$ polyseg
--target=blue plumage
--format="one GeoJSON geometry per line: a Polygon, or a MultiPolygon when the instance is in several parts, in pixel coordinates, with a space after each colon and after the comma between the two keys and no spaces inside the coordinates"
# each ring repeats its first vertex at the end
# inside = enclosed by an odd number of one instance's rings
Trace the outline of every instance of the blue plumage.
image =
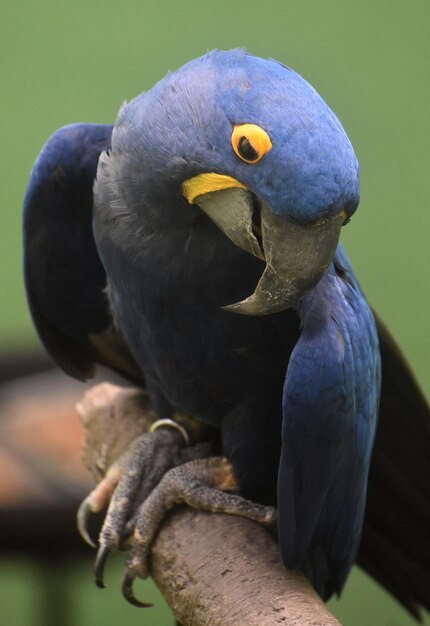
{"type": "Polygon", "coordinates": [[[92,218],[92,186],[100,153],[110,147],[112,126],[93,124],[73,124],[58,130],[48,141],[36,161],[32,170],[24,202],[23,226],[24,244],[24,272],[28,303],[36,326],[41,338],[51,355],[67,373],[81,379],[87,379],[94,370],[92,349],[87,335],[99,333],[108,326],[110,317],[102,290],[106,284],[106,275],[97,252],[91,228],[92,218]]]}
{"type": "Polygon", "coordinates": [[[362,530],[370,458],[376,427],[380,381],[380,362],[375,322],[341,247],[339,247],[332,266],[314,290],[304,297],[298,309],[302,332],[289,361],[283,396],[283,412],[282,447],[278,487],[279,514],[283,521],[279,529],[282,552],[287,566],[301,568],[324,598],[341,589],[357,554],[362,530]]]}
{"type": "MultiPolygon", "coordinates": [[[[287,566],[302,568],[324,599],[339,591],[355,559],[362,530],[370,457],[375,433],[380,381],[379,333],[387,363],[397,363],[407,388],[404,398],[418,393],[380,323],[378,328],[337,239],[340,224],[351,217],[359,200],[358,166],[351,144],[335,115],[307,82],[277,61],[258,59],[238,49],[228,52],[212,52],[188,64],[121,108],[111,138],[111,127],[80,125],[58,131],[41,153],[31,177],[25,203],[26,286],[36,326],[52,355],[66,371],[81,378],[88,375],[88,359],[108,363],[143,385],[143,372],[153,408],[161,418],[181,412],[218,427],[222,449],[233,465],[243,496],[279,506],[279,543],[287,566]],[[244,162],[232,146],[232,129],[246,123],[262,128],[272,144],[257,163],[244,162]],[[273,299],[289,280],[294,273],[293,295],[284,307],[258,311],[266,316],[238,315],[222,307],[244,300],[260,284],[259,302],[273,299]],[[194,185],[210,173],[212,185],[226,176],[232,188],[207,188],[188,200],[183,183],[194,185]],[[98,161],[97,178],[94,187],[94,234],[91,229],[91,191],[98,161]],[[207,199],[225,193],[215,210],[207,199]],[[118,349],[124,339],[135,360],[118,349]],[[71,314],[70,299],[80,303],[71,314]],[[323,264],[317,253],[324,248],[323,264]]],[[[378,503],[385,495],[378,477],[390,475],[386,449],[379,456],[368,529],[364,550],[366,566],[413,611],[415,592],[405,596],[392,572],[412,571],[399,565],[398,546],[409,556],[409,533],[397,527],[392,550],[386,547],[384,511],[379,512],[378,503]],[[366,546],[379,546],[374,554],[366,546]]],[[[390,440],[403,437],[399,418],[389,400],[398,390],[388,373],[382,415],[390,440]]],[[[420,559],[419,551],[403,563],[420,559]]],[[[402,491],[406,503],[413,491],[402,491]]],[[[420,414],[429,419],[424,403],[420,414]]],[[[421,590],[417,601],[426,603],[421,590]]]]}
{"type": "MultiPolygon", "coordinates": [[[[273,441],[281,407],[260,408],[268,392],[281,393],[278,370],[265,372],[268,363],[288,359],[289,344],[298,331],[290,316],[284,320],[289,341],[275,347],[276,337],[269,320],[241,319],[220,310],[219,306],[240,299],[243,286],[256,281],[261,264],[239,250],[205,219],[198,207],[189,206],[180,195],[180,183],[206,171],[234,176],[280,217],[301,224],[315,223],[344,211],[349,218],[358,203],[358,167],[352,147],[336,117],[309,84],[291,70],[273,61],[263,61],[239,51],[211,53],[168,75],[152,89],[122,108],[112,137],[112,155],[100,164],[96,189],[95,238],[110,279],[116,314],[134,355],[146,373],[158,412],[181,410],[208,422],[222,425],[224,449],[235,468],[245,495],[263,500],[268,494],[267,487],[258,487],[262,477],[274,472],[262,458],[267,449],[280,450],[273,441]],[[272,148],[256,166],[241,162],[231,148],[231,128],[244,122],[262,126],[272,140],[272,148]],[[241,421],[253,424],[254,433],[241,440],[241,421]],[[236,349],[246,345],[248,359],[237,356],[236,349]],[[231,269],[226,282],[226,258],[231,269]]],[[[297,311],[303,329],[289,361],[284,391],[283,443],[278,490],[280,542],[286,564],[303,568],[324,598],[340,589],[355,558],[361,533],[368,468],[376,421],[379,380],[376,333],[371,313],[349,270],[338,276],[332,266],[327,275],[299,304],[297,311]],[[368,423],[361,450],[358,446],[361,419],[368,423]]]]}
{"type": "Polygon", "coordinates": [[[161,201],[179,204],[179,183],[191,175],[206,172],[232,173],[275,212],[294,221],[305,223],[335,214],[344,209],[350,217],[357,206],[359,198],[358,165],[353,149],[338,119],[314,89],[295,72],[275,61],[256,58],[239,49],[227,52],[214,51],[187,64],[176,72],[170,73],[152,88],[122,107],[116,123],[113,138],[113,150],[129,157],[115,163],[120,177],[127,181],[126,195],[134,200],[138,189],[142,202],[154,206],[161,201]],[[230,139],[232,126],[246,122],[261,125],[274,140],[272,149],[256,167],[241,162],[231,149],[230,139]]]}

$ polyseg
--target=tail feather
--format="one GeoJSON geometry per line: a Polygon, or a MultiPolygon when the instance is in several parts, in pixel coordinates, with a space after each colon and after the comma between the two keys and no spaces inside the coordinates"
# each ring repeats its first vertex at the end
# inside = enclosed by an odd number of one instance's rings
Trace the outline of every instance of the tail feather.
{"type": "Polygon", "coordinates": [[[377,320],[382,360],[382,382],[380,415],[369,479],[367,504],[365,522],[358,562],[365,570],[382,584],[418,620],[421,607],[430,611],[430,409],[409,368],[400,351],[381,322],[377,320]]]}

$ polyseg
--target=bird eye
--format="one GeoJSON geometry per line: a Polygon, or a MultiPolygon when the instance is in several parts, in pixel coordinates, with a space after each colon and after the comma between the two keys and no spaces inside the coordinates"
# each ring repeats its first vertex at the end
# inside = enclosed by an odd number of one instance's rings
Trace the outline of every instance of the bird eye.
{"type": "Polygon", "coordinates": [[[266,131],[254,124],[242,124],[234,127],[231,140],[234,151],[240,159],[248,163],[257,163],[272,146],[270,139],[266,131]]]}

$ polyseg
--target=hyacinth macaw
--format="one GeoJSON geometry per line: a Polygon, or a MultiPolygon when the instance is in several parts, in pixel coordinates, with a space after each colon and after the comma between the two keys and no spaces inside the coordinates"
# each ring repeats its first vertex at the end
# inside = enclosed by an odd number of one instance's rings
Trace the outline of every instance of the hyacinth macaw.
{"type": "Polygon", "coordinates": [[[122,106],[115,125],[78,124],[59,129],[48,141],[34,165],[25,199],[24,216],[25,278],[29,304],[38,333],[53,358],[65,372],[84,381],[93,375],[95,363],[105,363],[148,390],[153,409],[160,418],[184,413],[215,428],[244,498],[277,507],[279,542],[285,566],[302,570],[325,600],[341,589],[356,559],[415,615],[420,604],[430,610],[429,545],[429,411],[404,361],[381,323],[373,317],[339,241],[340,228],[350,220],[359,202],[358,164],[348,137],[333,112],[305,80],[283,64],[235,51],[214,51],[167,75],[149,91],[122,106]],[[379,419],[366,513],[366,491],[379,410],[379,419]],[[382,353],[382,397],[380,365],[382,353]]]}

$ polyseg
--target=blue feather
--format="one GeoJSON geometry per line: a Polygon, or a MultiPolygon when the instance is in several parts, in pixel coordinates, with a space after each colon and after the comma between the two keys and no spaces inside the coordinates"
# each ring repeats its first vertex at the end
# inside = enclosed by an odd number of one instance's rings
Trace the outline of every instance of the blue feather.
{"type": "Polygon", "coordinates": [[[376,426],[380,380],[380,363],[375,322],[343,251],[339,246],[334,262],[320,283],[301,301],[298,311],[301,322],[301,334],[289,362],[283,394],[283,420],[282,447],[278,486],[280,544],[286,566],[303,570],[323,598],[340,591],[355,560],[361,536],[370,458],[376,426]]]}
{"type": "Polygon", "coordinates": [[[94,375],[94,352],[89,341],[89,336],[101,333],[110,324],[110,314],[105,296],[106,274],[98,255],[92,232],[92,189],[100,153],[110,147],[112,126],[95,124],[73,124],[57,130],[47,142],[34,164],[29,181],[24,203],[23,227],[24,249],[24,276],[28,302],[37,331],[51,356],[68,374],[84,380],[94,375]]]}

